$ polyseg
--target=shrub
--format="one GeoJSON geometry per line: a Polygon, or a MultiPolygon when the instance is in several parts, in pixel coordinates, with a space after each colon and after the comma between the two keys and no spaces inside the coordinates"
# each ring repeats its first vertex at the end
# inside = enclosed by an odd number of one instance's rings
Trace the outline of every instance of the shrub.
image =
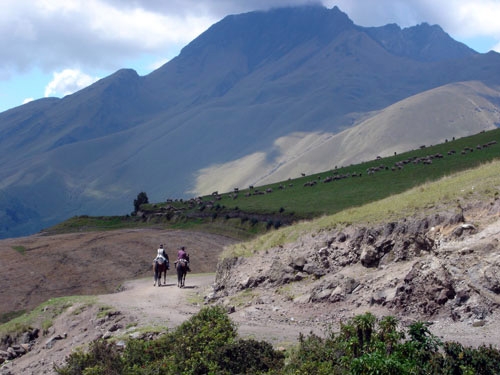
{"type": "Polygon", "coordinates": [[[86,353],[80,350],[78,350],[69,355],[66,360],[66,365],[63,367],[53,366],[56,373],[60,375],[102,374],[111,375],[119,375],[123,373],[123,363],[119,354],[115,346],[103,340],[98,340],[91,343],[88,352],[86,353]]]}
{"type": "Polygon", "coordinates": [[[307,336],[300,334],[298,347],[290,352],[285,364],[284,354],[274,350],[270,344],[264,341],[236,339],[236,328],[222,307],[206,307],[172,332],[168,332],[153,341],[129,340],[121,356],[114,345],[101,340],[93,342],[86,353],[79,349],[67,357],[65,367],[54,367],[58,375],[113,375],[117,374],[136,375],[154,374],[163,375],[183,374],[188,375],[214,374],[223,375],[235,374],[314,375],[346,374],[363,375],[377,374],[382,375],[434,375],[449,374],[466,375],[473,374],[492,375],[500,373],[500,351],[492,347],[467,348],[455,342],[442,343],[431,334],[426,323],[416,322],[409,327],[407,340],[404,332],[397,329],[398,321],[393,317],[385,317],[378,321],[371,313],[359,315],[342,324],[339,333],[330,332],[324,339],[312,333],[307,336]]]}
{"type": "Polygon", "coordinates": [[[149,200],[147,194],[144,192],[140,192],[137,197],[134,201],[134,213],[137,213],[139,210],[141,205],[144,204],[148,204],[149,202],[149,200]]]}
{"type": "Polygon", "coordinates": [[[283,353],[274,350],[271,344],[264,341],[258,341],[250,339],[248,340],[238,340],[222,347],[218,351],[215,359],[219,368],[224,370],[219,374],[257,374],[266,373],[270,370],[278,370],[283,367],[284,357],[283,353]]]}
{"type": "Polygon", "coordinates": [[[204,374],[217,367],[216,360],[217,353],[220,348],[232,342],[235,338],[237,333],[235,325],[229,318],[227,314],[223,308],[216,306],[201,309],[198,313],[178,327],[173,334],[173,339],[175,342],[175,346],[172,350],[172,368],[175,373],[192,374],[204,374]]]}

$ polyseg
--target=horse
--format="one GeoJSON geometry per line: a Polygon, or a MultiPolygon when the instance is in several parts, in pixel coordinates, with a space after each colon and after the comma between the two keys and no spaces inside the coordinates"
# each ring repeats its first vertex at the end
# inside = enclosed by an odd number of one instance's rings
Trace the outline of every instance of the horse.
{"type": "Polygon", "coordinates": [[[187,273],[188,267],[187,261],[185,259],[181,259],[176,262],[176,265],[177,277],[178,281],[177,285],[179,288],[183,288],[185,284],[185,278],[187,273]]]}
{"type": "Polygon", "coordinates": [[[164,275],[164,285],[166,285],[166,275],[168,267],[168,263],[161,258],[157,258],[153,263],[154,281],[154,287],[158,281],[158,286],[161,286],[161,278],[162,272],[164,275]]]}

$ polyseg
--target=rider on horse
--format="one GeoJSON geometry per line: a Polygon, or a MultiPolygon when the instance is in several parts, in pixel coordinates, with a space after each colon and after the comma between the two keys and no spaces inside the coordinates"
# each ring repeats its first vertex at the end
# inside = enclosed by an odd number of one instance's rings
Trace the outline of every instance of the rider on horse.
{"type": "Polygon", "coordinates": [[[188,272],[191,271],[189,265],[189,254],[186,253],[185,248],[183,245],[178,251],[176,264],[179,261],[187,263],[186,264],[187,270],[188,272]]]}
{"type": "Polygon", "coordinates": [[[165,262],[166,262],[167,266],[167,269],[169,269],[169,260],[168,255],[167,255],[163,246],[163,244],[162,243],[157,251],[157,255],[155,259],[154,260],[155,262],[159,262],[161,264],[165,262]]]}

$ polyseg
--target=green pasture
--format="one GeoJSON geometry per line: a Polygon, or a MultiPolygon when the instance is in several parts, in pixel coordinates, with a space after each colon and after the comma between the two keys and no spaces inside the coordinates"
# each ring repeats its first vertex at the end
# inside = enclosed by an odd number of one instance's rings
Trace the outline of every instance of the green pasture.
{"type": "MultiPolygon", "coordinates": [[[[500,128],[469,137],[392,156],[296,179],[256,188],[262,191],[272,188],[273,192],[269,194],[245,196],[249,189],[240,189],[237,200],[231,197],[232,193],[227,193],[216,203],[228,209],[238,209],[245,212],[273,214],[282,211],[283,215],[292,214],[299,218],[310,218],[339,212],[351,207],[356,207],[397,194],[419,185],[424,184],[461,171],[477,167],[482,164],[500,157],[500,128]],[[392,170],[396,162],[413,158],[419,158],[440,153],[443,158],[433,158],[430,165],[407,163],[400,169],[392,170]],[[361,173],[362,177],[351,177],[326,183],[323,182],[327,176],[331,176],[335,173],[341,175],[361,173]],[[370,175],[367,174],[367,169],[383,165],[387,168],[370,175]],[[494,141],[498,143],[479,150],[475,146],[485,144],[494,141]],[[303,186],[309,181],[317,181],[315,186],[303,186]],[[468,147],[473,150],[462,155],[461,151],[468,147]],[[456,154],[448,155],[449,150],[455,150],[456,154]],[[286,187],[280,191],[279,185],[286,187]]],[[[204,197],[207,201],[212,197],[204,197]]]]}
{"type": "Polygon", "coordinates": [[[177,208],[177,213],[157,217],[147,220],[129,215],[124,216],[102,217],[77,216],[47,230],[48,233],[55,233],[88,230],[108,230],[141,226],[165,228],[204,230],[243,239],[262,233],[271,227],[278,228],[283,224],[335,214],[354,207],[359,207],[401,193],[410,189],[481,165],[500,158],[500,128],[432,146],[427,145],[415,150],[354,165],[346,166],[303,177],[262,186],[248,187],[240,187],[235,199],[235,192],[221,192],[220,201],[211,195],[201,197],[202,203],[190,204],[188,199],[177,199],[172,202],[159,202],[142,205],[140,210],[151,213],[160,212],[168,207],[177,208]],[[400,170],[395,163],[431,156],[442,155],[442,157],[433,157],[431,164],[407,162],[400,170]],[[352,175],[354,173],[359,177],[349,177],[324,183],[328,176],[352,175]],[[262,191],[272,189],[272,193],[255,195],[255,189],[262,191]],[[379,166],[380,170],[372,174],[368,174],[368,170],[379,166]],[[303,186],[313,181],[317,183],[313,186],[303,186]],[[481,147],[486,144],[492,144],[487,147],[481,147]]]}

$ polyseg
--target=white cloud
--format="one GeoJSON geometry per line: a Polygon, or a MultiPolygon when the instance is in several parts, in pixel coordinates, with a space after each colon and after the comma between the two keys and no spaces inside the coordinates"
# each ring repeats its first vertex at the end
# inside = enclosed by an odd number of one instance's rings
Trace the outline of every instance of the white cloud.
{"type": "Polygon", "coordinates": [[[132,59],[144,54],[154,54],[159,55],[173,44],[187,44],[217,20],[204,14],[188,13],[183,15],[155,12],[139,6],[140,2],[132,2],[126,5],[113,3],[108,0],[41,0],[34,2],[30,0],[2,0],[0,16],[0,77],[7,77],[37,67],[46,72],[61,69],[66,66],[84,66],[87,71],[100,69],[115,70],[125,67],[122,61],[132,59]]]}
{"type": "Polygon", "coordinates": [[[26,104],[34,100],[34,98],[27,98],[23,100],[22,104],[26,104]]]}
{"type": "Polygon", "coordinates": [[[76,69],[65,69],[60,72],[53,73],[53,80],[46,86],[45,91],[45,97],[54,96],[63,96],[71,94],[79,90],[84,88],[97,81],[99,78],[90,76],[81,72],[80,70],[76,69]]]}
{"type": "Polygon", "coordinates": [[[129,67],[123,61],[131,61],[146,55],[160,59],[170,55],[171,45],[185,45],[213,24],[228,14],[288,5],[321,3],[329,7],[337,5],[356,23],[365,26],[374,26],[397,22],[402,28],[424,22],[440,25],[454,37],[471,38],[486,36],[500,43],[499,0],[450,0],[446,1],[426,0],[253,0],[244,1],[224,0],[136,0],[132,1],[114,0],[1,0],[0,20],[0,79],[5,79],[21,72],[25,72],[36,67],[44,72],[58,71],[68,66],[80,66],[86,71],[111,71],[129,67]]]}
{"type": "Polygon", "coordinates": [[[500,37],[500,24],[499,20],[500,14],[500,3],[498,0],[466,1],[461,1],[455,0],[457,7],[452,10],[453,19],[452,27],[457,29],[462,34],[467,36],[482,35],[487,35],[494,34],[500,37]]]}
{"type": "Polygon", "coordinates": [[[329,6],[338,5],[340,9],[347,13],[354,22],[363,26],[380,26],[389,23],[396,23],[402,27],[408,27],[424,22],[431,24],[438,24],[455,39],[488,38],[500,42],[500,24],[498,20],[500,16],[500,0],[449,0],[445,1],[425,0],[384,0],[370,1],[368,6],[368,0],[325,0],[322,2],[329,6]]]}

